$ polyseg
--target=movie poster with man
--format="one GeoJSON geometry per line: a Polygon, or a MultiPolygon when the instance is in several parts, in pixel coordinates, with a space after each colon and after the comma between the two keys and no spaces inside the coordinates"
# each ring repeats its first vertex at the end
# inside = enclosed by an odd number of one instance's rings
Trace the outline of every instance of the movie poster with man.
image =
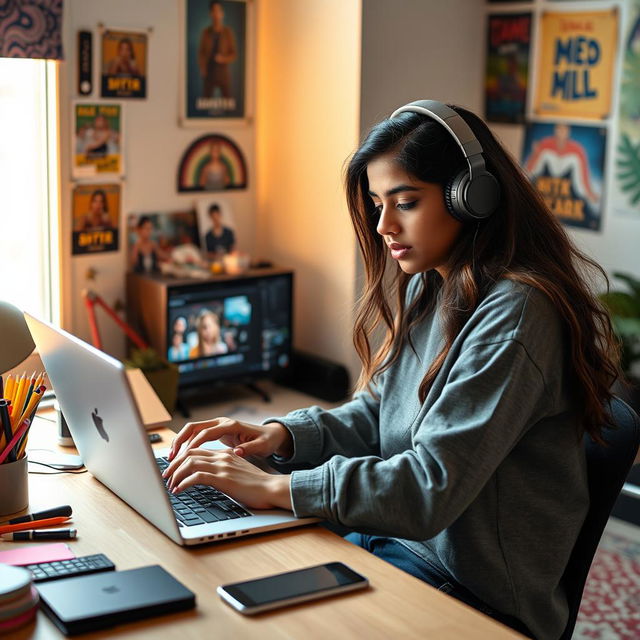
{"type": "Polygon", "coordinates": [[[607,133],[605,127],[593,127],[560,123],[528,123],[526,131],[522,159],[523,166],[551,210],[565,225],[600,231],[603,207],[605,154],[607,133]]]}
{"type": "Polygon", "coordinates": [[[74,132],[72,162],[72,177],[82,178],[109,175],[122,175],[124,171],[122,148],[122,108],[120,104],[96,103],[75,103],[73,111],[73,128],[74,132]]]}
{"type": "Polygon", "coordinates": [[[540,22],[541,28],[534,112],[539,115],[558,117],[575,117],[602,120],[610,115],[612,100],[612,86],[617,47],[618,13],[616,7],[608,10],[587,12],[543,12],[540,22]]]}
{"type": "Polygon", "coordinates": [[[521,14],[497,14],[489,15],[487,39],[487,51],[485,85],[485,118],[491,122],[524,123],[525,117],[529,69],[529,57],[532,13],[521,14]]]}
{"type": "Polygon", "coordinates": [[[187,122],[224,118],[245,118],[247,6],[245,0],[185,0],[185,47],[185,77],[183,119],[187,122]]]}
{"type": "Polygon", "coordinates": [[[101,96],[111,98],[147,98],[147,57],[148,36],[145,32],[105,30],[102,35],[101,96]]]}
{"type": "Polygon", "coordinates": [[[119,237],[121,193],[120,184],[80,184],[73,189],[72,200],[73,229],[72,236],[72,254],[77,255],[101,253],[113,251],[117,251],[119,247],[119,237]]]}

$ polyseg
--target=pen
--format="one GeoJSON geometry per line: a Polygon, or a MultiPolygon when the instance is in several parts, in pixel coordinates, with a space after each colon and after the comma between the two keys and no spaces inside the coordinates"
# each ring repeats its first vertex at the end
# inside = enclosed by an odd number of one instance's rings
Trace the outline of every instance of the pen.
{"type": "Polygon", "coordinates": [[[70,505],[64,505],[14,518],[0,524],[0,526],[4,525],[17,524],[25,522],[31,522],[37,520],[63,516],[68,518],[72,513],[72,509],[70,505]]]}
{"type": "Polygon", "coordinates": [[[70,519],[70,517],[66,517],[60,516],[61,517],[56,517],[33,521],[20,523],[16,524],[0,525],[0,534],[7,533],[11,533],[17,531],[22,531],[42,528],[45,527],[62,524],[70,519]]]}
{"type": "Polygon", "coordinates": [[[0,539],[8,541],[37,540],[48,539],[75,539],[77,536],[77,529],[50,529],[48,530],[24,531],[20,532],[0,534],[0,539]]]}

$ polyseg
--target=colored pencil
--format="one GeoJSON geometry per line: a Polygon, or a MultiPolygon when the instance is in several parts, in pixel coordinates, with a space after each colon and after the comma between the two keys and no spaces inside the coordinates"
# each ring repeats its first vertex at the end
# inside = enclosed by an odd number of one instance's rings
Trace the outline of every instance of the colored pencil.
{"type": "Polygon", "coordinates": [[[6,383],[4,396],[7,401],[12,401],[13,395],[15,388],[16,383],[14,378],[12,375],[8,375],[6,383]]]}
{"type": "Polygon", "coordinates": [[[12,411],[12,427],[16,427],[15,420],[16,422],[21,412],[19,408],[22,406],[24,398],[26,394],[25,384],[26,386],[26,377],[24,373],[20,379],[12,403],[13,410],[12,411]]]}
{"type": "Polygon", "coordinates": [[[16,422],[18,426],[28,417],[37,406],[39,402],[42,397],[44,391],[44,387],[41,387],[33,393],[29,402],[16,422]]]}
{"type": "Polygon", "coordinates": [[[13,452],[14,447],[20,440],[20,439],[28,429],[30,425],[30,421],[27,418],[22,425],[16,432],[13,437],[0,454],[0,465],[4,462],[7,457],[9,457],[9,462],[13,462],[16,461],[15,455],[13,452]]]}

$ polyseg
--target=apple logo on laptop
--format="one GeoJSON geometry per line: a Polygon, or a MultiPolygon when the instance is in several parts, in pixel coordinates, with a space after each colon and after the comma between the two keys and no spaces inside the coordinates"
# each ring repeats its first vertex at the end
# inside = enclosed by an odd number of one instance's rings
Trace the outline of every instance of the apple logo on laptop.
{"type": "Polygon", "coordinates": [[[117,593],[121,590],[115,585],[112,585],[104,587],[103,586],[102,590],[104,593],[111,594],[117,593]]]}
{"type": "Polygon", "coordinates": [[[103,426],[103,420],[98,414],[97,408],[95,408],[91,415],[93,421],[101,437],[107,442],[109,441],[109,437],[103,426]]]}

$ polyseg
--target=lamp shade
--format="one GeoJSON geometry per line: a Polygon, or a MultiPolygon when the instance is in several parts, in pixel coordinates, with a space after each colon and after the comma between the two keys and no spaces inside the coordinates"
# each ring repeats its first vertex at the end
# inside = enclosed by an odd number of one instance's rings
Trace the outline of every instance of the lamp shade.
{"type": "Polygon", "coordinates": [[[0,301],[0,373],[5,372],[22,362],[34,350],[35,346],[22,311],[8,302],[0,301]]]}

